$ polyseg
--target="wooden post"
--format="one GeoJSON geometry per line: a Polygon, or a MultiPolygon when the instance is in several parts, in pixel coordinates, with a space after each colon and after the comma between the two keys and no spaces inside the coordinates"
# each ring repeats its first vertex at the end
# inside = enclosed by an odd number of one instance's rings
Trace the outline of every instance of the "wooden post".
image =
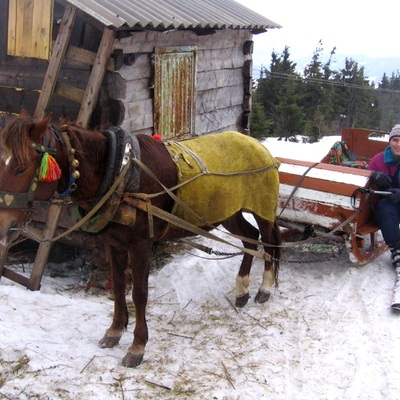
{"type": "Polygon", "coordinates": [[[40,289],[40,284],[42,277],[48,258],[53,242],[49,241],[54,237],[54,233],[58,225],[59,218],[62,210],[62,200],[56,201],[55,200],[49,209],[47,220],[43,232],[43,236],[42,241],[39,246],[35,259],[34,265],[31,274],[27,288],[34,291],[40,289]]]}
{"type": "Polygon", "coordinates": [[[0,280],[3,274],[4,268],[8,252],[8,248],[10,247],[1,244],[0,247],[0,280]]]}
{"type": "Polygon", "coordinates": [[[59,32],[55,43],[46,73],[41,91],[35,111],[35,117],[43,119],[45,116],[56,85],[60,69],[65,56],[72,30],[77,14],[77,8],[68,4],[65,10],[60,26],[59,32]]]}
{"type": "Polygon", "coordinates": [[[104,76],[114,44],[115,32],[105,27],[103,33],[103,34],[92,70],[88,81],[78,117],[77,122],[86,128],[88,125],[97,100],[98,95],[104,76]]]}

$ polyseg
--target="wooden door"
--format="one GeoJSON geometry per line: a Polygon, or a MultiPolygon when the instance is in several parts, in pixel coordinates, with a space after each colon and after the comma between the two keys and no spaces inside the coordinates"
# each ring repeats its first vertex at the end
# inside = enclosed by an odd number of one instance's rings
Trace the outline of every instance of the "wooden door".
{"type": "Polygon", "coordinates": [[[154,78],[154,132],[161,135],[163,139],[183,136],[193,134],[195,129],[195,99],[196,77],[196,63],[197,55],[196,48],[191,46],[185,47],[170,47],[156,48],[155,53],[154,78]]]}

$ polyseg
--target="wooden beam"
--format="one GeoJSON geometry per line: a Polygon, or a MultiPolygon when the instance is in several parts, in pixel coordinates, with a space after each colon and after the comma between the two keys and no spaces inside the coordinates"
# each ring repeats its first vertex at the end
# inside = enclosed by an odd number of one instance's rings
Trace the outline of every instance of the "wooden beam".
{"type": "Polygon", "coordinates": [[[7,258],[9,246],[6,246],[2,244],[0,244],[0,280],[4,272],[4,266],[7,258]]]}
{"type": "Polygon", "coordinates": [[[81,103],[84,97],[85,92],[81,89],[68,85],[58,82],[57,83],[54,92],[56,94],[60,96],[68,99],[78,103],[81,103]]]}
{"type": "Polygon", "coordinates": [[[86,89],[84,97],[78,117],[77,122],[83,126],[87,127],[96,103],[100,88],[102,83],[109,58],[113,48],[115,36],[115,32],[106,27],[103,32],[103,34],[96,57],[96,58],[86,89]]]}
{"type": "Polygon", "coordinates": [[[33,291],[39,290],[43,273],[48,260],[48,258],[53,242],[50,241],[53,237],[58,224],[58,223],[62,209],[63,200],[59,201],[60,202],[54,201],[51,205],[48,213],[47,220],[43,232],[43,237],[38,249],[33,267],[27,288],[33,291]]]}
{"type": "MultiPolygon", "coordinates": [[[[69,62],[81,63],[85,64],[94,65],[96,61],[96,53],[74,46],[70,45],[67,50],[65,57],[65,61],[68,63],[69,62]]],[[[112,72],[115,70],[114,63],[114,59],[110,57],[107,61],[107,67],[106,65],[107,70],[112,72]]]]}
{"type": "Polygon", "coordinates": [[[54,46],[41,91],[35,112],[35,117],[40,118],[44,118],[46,114],[51,98],[53,94],[59,73],[68,45],[72,30],[77,14],[77,8],[68,4],[65,10],[60,26],[59,32],[54,46]]]}

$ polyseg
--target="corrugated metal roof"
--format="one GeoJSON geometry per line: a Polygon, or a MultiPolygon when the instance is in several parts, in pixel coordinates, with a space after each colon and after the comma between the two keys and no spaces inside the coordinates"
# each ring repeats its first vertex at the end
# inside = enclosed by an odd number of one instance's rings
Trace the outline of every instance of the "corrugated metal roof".
{"type": "Polygon", "coordinates": [[[233,0],[66,0],[71,4],[98,20],[106,26],[116,28],[147,29],[164,31],[174,29],[248,29],[261,31],[282,27],[278,24],[233,0]]]}

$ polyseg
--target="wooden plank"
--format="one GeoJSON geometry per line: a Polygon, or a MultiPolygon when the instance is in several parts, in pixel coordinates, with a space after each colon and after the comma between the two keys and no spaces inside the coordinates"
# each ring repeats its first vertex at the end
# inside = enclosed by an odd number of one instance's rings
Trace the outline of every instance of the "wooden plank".
{"type": "MultiPolygon", "coordinates": [[[[68,63],[71,62],[82,63],[90,65],[94,65],[96,61],[96,53],[74,46],[69,46],[66,53],[64,61],[68,63]]],[[[107,61],[106,70],[113,72],[114,70],[114,60],[110,57],[107,61]]]]}
{"type": "Polygon", "coordinates": [[[17,50],[17,55],[24,56],[32,54],[31,42],[32,28],[32,22],[33,8],[29,1],[24,0],[22,1],[17,1],[17,6],[19,9],[17,12],[17,24],[21,26],[16,27],[20,33],[17,37],[17,44],[16,42],[17,50]]]}
{"type": "Polygon", "coordinates": [[[5,267],[4,266],[3,276],[8,279],[20,284],[25,287],[28,287],[29,282],[29,278],[16,272],[9,268],[5,267]]]}
{"type": "Polygon", "coordinates": [[[31,56],[47,60],[49,59],[51,47],[52,39],[53,13],[54,1],[48,2],[48,0],[40,0],[42,1],[35,0],[33,4],[32,17],[32,31],[29,36],[31,41],[31,56]]]}
{"type": "Polygon", "coordinates": [[[16,32],[17,22],[17,9],[16,0],[10,0],[9,2],[8,19],[8,36],[7,51],[9,55],[16,55],[16,36],[17,30],[16,32]]]}
{"type": "Polygon", "coordinates": [[[8,54],[19,57],[35,57],[47,60],[49,56],[51,40],[53,7],[53,3],[46,0],[10,0],[9,5],[8,43],[8,54]]]}
{"type": "Polygon", "coordinates": [[[88,125],[97,100],[98,94],[104,77],[106,66],[113,48],[115,36],[115,32],[105,27],[96,58],[86,89],[84,97],[77,120],[78,123],[85,127],[88,125]]]}
{"type": "Polygon", "coordinates": [[[46,114],[56,83],[67,48],[77,13],[77,9],[73,6],[68,5],[66,8],[61,22],[58,35],[44,80],[42,90],[35,111],[35,117],[40,118],[44,118],[46,114]]]}
{"type": "Polygon", "coordinates": [[[56,94],[63,97],[78,103],[80,103],[83,101],[84,95],[85,92],[81,89],[68,85],[58,82],[57,83],[54,92],[56,94]]]}

